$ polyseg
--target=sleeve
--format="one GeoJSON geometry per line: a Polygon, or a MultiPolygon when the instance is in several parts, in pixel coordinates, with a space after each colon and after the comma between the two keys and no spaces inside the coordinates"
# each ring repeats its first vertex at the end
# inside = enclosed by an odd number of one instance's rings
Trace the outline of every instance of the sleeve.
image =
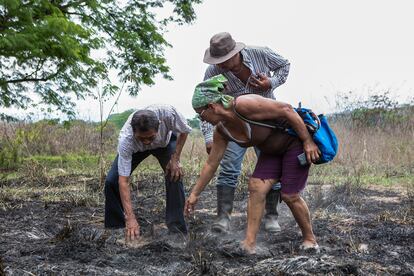
{"type": "Polygon", "coordinates": [[[118,174],[121,176],[128,176],[129,178],[131,171],[132,153],[131,151],[127,145],[126,141],[123,139],[119,141],[118,150],[118,174]]]}
{"type": "Polygon", "coordinates": [[[168,127],[175,133],[190,133],[192,129],[188,124],[187,121],[184,116],[180,113],[173,107],[171,105],[171,112],[168,116],[166,122],[167,120],[168,127]]]}
{"type": "Polygon", "coordinates": [[[213,143],[213,138],[214,126],[211,124],[205,121],[201,121],[200,123],[200,127],[205,140],[206,145],[207,144],[209,144],[213,143]]]}
{"type": "Polygon", "coordinates": [[[289,73],[290,66],[290,62],[289,61],[273,51],[270,48],[266,47],[265,49],[264,47],[264,52],[270,71],[272,71],[274,75],[270,78],[271,84],[272,89],[274,89],[286,82],[287,77],[289,73]]]}
{"type": "MultiPolygon", "coordinates": [[[[205,140],[205,144],[209,144],[213,142],[213,138],[214,126],[211,124],[205,121],[200,121],[200,127],[205,140]]],[[[219,74],[219,73],[213,65],[210,65],[206,70],[203,81],[204,80],[205,80],[219,74]]]]}
{"type": "Polygon", "coordinates": [[[209,65],[207,69],[206,70],[204,77],[204,81],[210,78],[219,74],[220,74],[217,70],[213,65],[209,65]]]}

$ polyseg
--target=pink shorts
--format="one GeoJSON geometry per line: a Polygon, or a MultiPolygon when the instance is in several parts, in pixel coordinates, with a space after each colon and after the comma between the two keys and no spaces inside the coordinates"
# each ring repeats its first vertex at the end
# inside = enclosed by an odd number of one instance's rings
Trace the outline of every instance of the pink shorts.
{"type": "Polygon", "coordinates": [[[297,156],[304,152],[302,147],[296,147],[280,155],[272,155],[261,153],[259,157],[254,171],[251,177],[262,179],[275,179],[281,182],[281,192],[287,194],[293,194],[301,192],[305,188],[307,181],[310,165],[301,166],[298,160],[297,156]]]}

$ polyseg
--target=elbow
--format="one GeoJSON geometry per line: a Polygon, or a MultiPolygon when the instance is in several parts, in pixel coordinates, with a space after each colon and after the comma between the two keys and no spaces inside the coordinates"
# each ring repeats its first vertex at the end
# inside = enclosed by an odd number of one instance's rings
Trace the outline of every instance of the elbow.
{"type": "Polygon", "coordinates": [[[288,60],[287,62],[284,66],[283,71],[283,73],[280,79],[279,78],[280,84],[284,84],[286,81],[289,74],[290,66],[290,64],[288,60]]]}
{"type": "Polygon", "coordinates": [[[119,186],[121,189],[121,187],[125,188],[123,187],[127,187],[129,186],[128,179],[127,177],[120,176],[118,179],[119,186]]]}
{"type": "MultiPolygon", "coordinates": [[[[206,169],[209,174],[214,175],[214,174],[217,170],[220,162],[219,160],[212,159],[208,158],[211,160],[207,160],[206,165],[206,169]]],[[[211,152],[209,156],[209,158],[211,154],[212,154],[211,152]]]]}
{"type": "Polygon", "coordinates": [[[208,173],[213,174],[215,173],[218,167],[219,163],[220,162],[208,161],[206,163],[206,171],[207,169],[208,173]]]}
{"type": "Polygon", "coordinates": [[[286,104],[282,107],[281,112],[281,117],[287,119],[285,120],[291,121],[296,115],[297,114],[294,108],[289,104],[286,104]]]}
{"type": "Polygon", "coordinates": [[[282,111],[283,117],[288,118],[292,117],[295,113],[295,111],[293,107],[289,104],[285,104],[282,108],[282,111]]]}

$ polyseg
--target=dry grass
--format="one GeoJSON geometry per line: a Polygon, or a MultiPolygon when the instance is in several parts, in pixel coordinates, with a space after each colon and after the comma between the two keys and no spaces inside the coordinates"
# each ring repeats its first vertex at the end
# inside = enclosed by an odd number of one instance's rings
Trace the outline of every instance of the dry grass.
{"type": "Polygon", "coordinates": [[[13,208],[20,208],[21,202],[28,201],[35,199],[39,199],[46,204],[54,202],[67,202],[71,203],[71,206],[85,206],[89,207],[93,206],[97,206],[103,203],[103,194],[100,189],[96,190],[94,186],[90,185],[90,181],[83,181],[82,178],[74,177],[71,182],[57,181],[60,179],[53,179],[56,182],[47,186],[35,184],[33,182],[4,185],[0,190],[0,209],[6,210],[13,208]]]}
{"type": "Polygon", "coordinates": [[[350,128],[349,123],[345,122],[339,122],[333,125],[340,142],[340,147],[338,155],[335,161],[337,164],[345,167],[356,173],[366,170],[374,170],[374,172],[381,172],[387,177],[400,173],[402,169],[406,169],[408,173],[413,173],[414,165],[413,155],[414,153],[414,146],[412,142],[414,137],[413,129],[396,126],[393,130],[369,127],[350,128]]]}
{"type": "MultiPolygon", "coordinates": [[[[414,184],[414,142],[414,116],[410,116],[404,123],[365,127],[350,120],[332,120],[332,127],[336,132],[340,145],[338,154],[335,160],[329,164],[311,167],[309,182],[315,184],[344,185],[345,191],[352,199],[352,194],[358,192],[358,188],[367,184],[396,185],[406,185],[408,201],[410,205],[409,210],[413,210],[414,184]]],[[[81,122],[76,122],[69,128],[45,122],[40,122],[33,124],[0,124],[0,153],[6,151],[11,147],[18,147],[17,152],[20,156],[20,163],[18,171],[6,171],[15,178],[20,176],[25,188],[31,194],[31,187],[45,189],[42,198],[48,201],[62,199],[62,194],[50,188],[59,188],[60,184],[55,179],[64,175],[85,174],[95,177],[99,177],[99,168],[97,160],[97,140],[98,130],[95,125],[81,122]]],[[[181,160],[185,172],[184,183],[188,186],[194,185],[195,181],[201,170],[207,157],[204,140],[199,130],[194,130],[189,137],[183,149],[181,160]]],[[[147,158],[134,173],[132,181],[133,189],[137,189],[140,182],[162,183],[164,176],[156,158],[147,158]]],[[[95,194],[102,191],[102,187],[92,190],[68,192],[65,198],[79,205],[97,204],[100,199],[95,194]]],[[[240,180],[239,189],[246,189],[249,178],[254,169],[256,161],[256,155],[253,149],[249,149],[244,159],[240,180]]],[[[107,157],[105,161],[105,173],[109,170],[116,150],[117,134],[114,129],[109,128],[105,134],[107,157]]],[[[15,194],[21,196],[20,191],[14,191],[10,190],[8,196],[15,194]]],[[[0,179],[7,182],[9,178],[3,173],[0,179]]],[[[81,185],[75,185],[80,189],[81,185]]]]}

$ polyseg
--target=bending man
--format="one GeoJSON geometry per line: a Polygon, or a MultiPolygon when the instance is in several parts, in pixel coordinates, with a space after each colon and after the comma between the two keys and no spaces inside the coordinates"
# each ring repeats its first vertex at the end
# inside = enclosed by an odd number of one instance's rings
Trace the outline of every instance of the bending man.
{"type": "Polygon", "coordinates": [[[183,210],[185,198],[182,180],[183,174],[180,163],[180,155],[188,134],[191,130],[184,117],[171,106],[162,106],[154,105],[132,113],[121,130],[119,137],[118,153],[107,176],[105,184],[105,228],[126,228],[126,240],[134,240],[140,236],[140,228],[132,207],[129,185],[129,177],[140,162],[150,155],[155,156],[165,173],[166,199],[166,223],[170,232],[178,232],[187,233],[187,229],[183,215],[183,210]]]}

